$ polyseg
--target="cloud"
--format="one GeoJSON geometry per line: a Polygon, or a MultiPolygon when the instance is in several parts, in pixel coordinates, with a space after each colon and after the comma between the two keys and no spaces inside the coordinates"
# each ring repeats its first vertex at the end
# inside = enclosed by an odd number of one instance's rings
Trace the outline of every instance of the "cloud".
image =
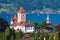
{"type": "Polygon", "coordinates": [[[0,3],[0,6],[6,7],[7,6],[14,6],[14,4],[8,4],[0,3]]]}
{"type": "Polygon", "coordinates": [[[9,10],[7,9],[2,8],[1,7],[0,12],[9,12],[9,10]]]}

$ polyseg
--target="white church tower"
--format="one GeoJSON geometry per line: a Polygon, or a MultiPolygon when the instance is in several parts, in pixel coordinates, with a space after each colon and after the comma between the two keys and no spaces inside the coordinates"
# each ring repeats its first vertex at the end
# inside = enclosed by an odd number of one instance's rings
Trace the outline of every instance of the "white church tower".
{"type": "Polygon", "coordinates": [[[47,22],[47,24],[50,23],[49,18],[49,14],[47,14],[46,24],[47,22]]]}
{"type": "Polygon", "coordinates": [[[18,18],[17,22],[25,22],[26,20],[26,15],[25,10],[21,7],[18,11],[18,18]]]}

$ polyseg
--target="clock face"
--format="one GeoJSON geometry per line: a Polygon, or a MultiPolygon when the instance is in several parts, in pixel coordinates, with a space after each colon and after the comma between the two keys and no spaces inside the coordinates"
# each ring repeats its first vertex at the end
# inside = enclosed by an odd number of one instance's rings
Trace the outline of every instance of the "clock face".
{"type": "Polygon", "coordinates": [[[6,27],[9,27],[8,23],[4,20],[5,19],[0,18],[0,31],[5,31],[6,27]]]}

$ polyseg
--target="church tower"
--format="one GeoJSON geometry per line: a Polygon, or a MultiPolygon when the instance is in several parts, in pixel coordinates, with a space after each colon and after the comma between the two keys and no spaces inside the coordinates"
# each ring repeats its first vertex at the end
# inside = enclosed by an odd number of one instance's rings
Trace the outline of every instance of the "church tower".
{"type": "Polygon", "coordinates": [[[47,14],[47,16],[46,23],[49,24],[50,23],[49,18],[49,14],[47,14]]]}
{"type": "Polygon", "coordinates": [[[16,21],[21,22],[25,22],[26,20],[26,14],[24,9],[23,8],[22,6],[18,11],[18,20],[16,21]]]}

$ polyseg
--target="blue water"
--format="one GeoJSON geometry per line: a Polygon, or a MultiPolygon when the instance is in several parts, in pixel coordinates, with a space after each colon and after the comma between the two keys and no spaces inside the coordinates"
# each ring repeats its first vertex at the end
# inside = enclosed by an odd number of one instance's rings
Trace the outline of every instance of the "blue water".
{"type": "MultiPolygon", "coordinates": [[[[26,14],[26,20],[31,22],[34,23],[32,22],[37,22],[41,24],[42,22],[46,20],[47,14],[26,14]]],[[[49,14],[50,19],[50,23],[51,21],[53,25],[58,24],[60,24],[60,14],[49,14]]],[[[11,16],[12,18],[14,14],[6,14],[2,13],[4,14],[0,14],[0,18],[1,18],[5,19],[8,23],[10,26],[11,16]]]]}

